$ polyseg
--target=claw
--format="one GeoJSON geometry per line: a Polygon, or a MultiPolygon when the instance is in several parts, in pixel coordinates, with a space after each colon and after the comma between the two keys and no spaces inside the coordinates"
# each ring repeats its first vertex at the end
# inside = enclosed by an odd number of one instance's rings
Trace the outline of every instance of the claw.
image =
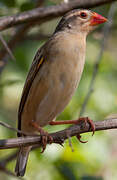
{"type": "MultiPolygon", "coordinates": [[[[93,132],[92,133],[92,137],[94,135],[95,131],[95,126],[93,122],[90,118],[86,117],[82,117],[77,120],[77,124],[82,121],[86,122],[85,123],[85,127],[87,122],[88,123],[89,123],[90,126],[93,132]]],[[[82,141],[81,139],[81,135],[79,134],[76,136],[78,140],[82,143],[87,143],[89,141],[82,141]]]]}
{"type": "Polygon", "coordinates": [[[94,135],[95,131],[95,126],[93,122],[90,118],[87,117],[86,120],[86,122],[88,122],[92,130],[92,137],[94,135]]]}
{"type": "Polygon", "coordinates": [[[48,137],[49,144],[52,144],[53,143],[53,139],[52,136],[48,135],[47,137],[48,137]]]}
{"type": "Polygon", "coordinates": [[[45,151],[47,143],[47,136],[43,135],[41,135],[42,146],[42,150],[41,153],[43,153],[45,151]]]}
{"type": "Polygon", "coordinates": [[[86,126],[86,123],[90,123],[89,124],[92,130],[92,137],[94,135],[95,131],[95,125],[92,120],[88,117],[82,117],[78,119],[78,124],[80,121],[84,121],[86,126]]]}
{"type": "Polygon", "coordinates": [[[44,130],[42,134],[40,134],[42,139],[41,142],[42,140],[42,149],[41,153],[43,153],[45,151],[47,143],[52,144],[53,140],[52,136],[51,136],[46,132],[44,130]]]}
{"type": "Polygon", "coordinates": [[[75,138],[77,138],[79,142],[83,143],[87,143],[89,141],[82,141],[81,139],[81,135],[79,134],[75,136],[77,137],[75,138]]]}

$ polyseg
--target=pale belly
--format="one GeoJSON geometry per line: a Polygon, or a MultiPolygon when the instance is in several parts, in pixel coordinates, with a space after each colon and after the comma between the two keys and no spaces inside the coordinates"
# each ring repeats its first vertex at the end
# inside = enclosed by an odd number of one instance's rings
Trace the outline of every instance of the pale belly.
{"type": "MultiPolygon", "coordinates": [[[[31,123],[33,121],[37,123],[38,125],[42,127],[46,125],[51,121],[59,114],[62,112],[71,99],[73,95],[80,80],[81,75],[82,73],[82,69],[78,69],[80,68],[75,66],[73,67],[67,66],[69,67],[64,67],[68,69],[66,73],[66,69],[59,67],[58,63],[58,68],[55,75],[55,71],[54,71],[50,69],[47,71],[46,64],[41,71],[45,73],[43,73],[39,72],[34,80],[28,95],[22,114],[21,121],[21,129],[28,132],[34,132],[35,130],[36,129],[32,128],[31,123]],[[72,68],[74,70],[74,74],[72,71],[72,68]]],[[[53,70],[54,68],[54,63],[52,68],[53,70]]]]}
{"type": "Polygon", "coordinates": [[[38,106],[38,108],[36,114],[36,120],[40,126],[44,126],[54,119],[59,114],[62,112],[71,99],[76,89],[78,81],[77,77],[76,80],[75,78],[71,83],[70,81],[62,82],[63,81],[59,79],[53,86],[53,88],[50,88],[48,91],[48,92],[41,103],[38,106]]]}

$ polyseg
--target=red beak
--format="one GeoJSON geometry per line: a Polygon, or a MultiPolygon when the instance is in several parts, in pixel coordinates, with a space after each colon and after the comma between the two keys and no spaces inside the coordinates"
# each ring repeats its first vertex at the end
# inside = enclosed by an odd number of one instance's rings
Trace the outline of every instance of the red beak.
{"type": "Polygon", "coordinates": [[[100,24],[101,24],[107,21],[108,20],[104,17],[94,12],[93,13],[92,17],[90,21],[90,25],[93,26],[100,24]]]}

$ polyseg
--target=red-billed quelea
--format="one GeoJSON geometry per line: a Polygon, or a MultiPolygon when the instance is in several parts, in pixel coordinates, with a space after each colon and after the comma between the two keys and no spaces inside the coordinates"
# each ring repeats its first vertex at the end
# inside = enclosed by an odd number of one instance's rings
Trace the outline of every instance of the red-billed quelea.
{"type": "MultiPolygon", "coordinates": [[[[41,128],[47,125],[65,124],[70,123],[68,124],[76,123],[80,120],[86,120],[86,118],[82,118],[76,121],[65,121],[61,122],[53,121],[64,109],[71,99],[78,85],[83,71],[85,60],[86,42],[86,38],[89,32],[94,29],[96,25],[106,22],[107,19],[96,13],[89,10],[77,10],[77,9],[67,13],[61,20],[58,25],[55,31],[48,41],[38,50],[32,64],[26,80],[19,108],[18,119],[18,129],[24,132],[34,134],[40,132],[42,139],[43,150],[45,149],[48,138],[52,142],[52,138],[41,128]]],[[[16,172],[17,176],[23,176],[25,172],[28,157],[31,146],[29,147],[21,147],[18,155],[15,172],[16,172]]],[[[93,132],[94,131],[94,127],[92,122],[87,119],[92,127],[93,132]]],[[[18,136],[22,136],[20,133],[18,136]]]]}

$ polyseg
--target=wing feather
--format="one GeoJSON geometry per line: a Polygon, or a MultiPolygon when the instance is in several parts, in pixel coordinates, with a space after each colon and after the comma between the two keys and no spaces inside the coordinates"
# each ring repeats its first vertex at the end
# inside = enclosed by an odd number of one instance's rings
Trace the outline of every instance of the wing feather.
{"type": "MultiPolygon", "coordinates": [[[[41,67],[44,61],[44,59],[42,53],[42,49],[43,48],[39,49],[35,57],[34,58],[33,62],[31,66],[31,68],[27,76],[27,78],[24,86],[22,95],[19,107],[18,116],[18,129],[21,130],[21,116],[26,100],[32,84],[35,77],[37,73],[41,67]]],[[[19,132],[18,135],[19,136],[20,136],[19,132]]]]}

